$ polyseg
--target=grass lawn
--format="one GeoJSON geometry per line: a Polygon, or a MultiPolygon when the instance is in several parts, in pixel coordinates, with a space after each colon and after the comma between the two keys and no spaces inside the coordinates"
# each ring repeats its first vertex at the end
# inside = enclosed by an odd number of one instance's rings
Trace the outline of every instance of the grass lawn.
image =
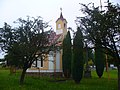
{"type": "Polygon", "coordinates": [[[52,82],[50,81],[54,79],[53,78],[43,77],[38,77],[26,76],[24,85],[20,86],[19,83],[20,72],[17,71],[17,73],[13,75],[9,75],[9,70],[4,70],[0,69],[0,90],[117,90],[117,70],[113,70],[109,71],[109,77],[108,79],[108,75],[105,71],[103,76],[102,78],[98,78],[95,71],[92,71],[92,78],[88,79],[83,78],[80,83],[81,84],[75,84],[73,80],[69,80],[61,82],[52,82]]]}

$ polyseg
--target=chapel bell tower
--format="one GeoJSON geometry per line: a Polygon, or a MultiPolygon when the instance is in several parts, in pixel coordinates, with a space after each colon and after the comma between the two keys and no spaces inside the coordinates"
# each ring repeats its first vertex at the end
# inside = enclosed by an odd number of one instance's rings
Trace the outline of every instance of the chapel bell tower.
{"type": "Polygon", "coordinates": [[[61,10],[60,17],[57,19],[56,24],[56,34],[59,35],[59,34],[63,34],[63,38],[66,36],[67,32],[67,22],[65,18],[63,17],[62,12],[62,8],[61,10]]]}

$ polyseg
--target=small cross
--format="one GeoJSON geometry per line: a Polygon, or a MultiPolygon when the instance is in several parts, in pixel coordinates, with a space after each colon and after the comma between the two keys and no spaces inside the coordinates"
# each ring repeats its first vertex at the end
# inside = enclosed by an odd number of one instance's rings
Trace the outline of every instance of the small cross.
{"type": "Polygon", "coordinates": [[[60,8],[61,13],[62,12],[62,8],[60,8]]]}

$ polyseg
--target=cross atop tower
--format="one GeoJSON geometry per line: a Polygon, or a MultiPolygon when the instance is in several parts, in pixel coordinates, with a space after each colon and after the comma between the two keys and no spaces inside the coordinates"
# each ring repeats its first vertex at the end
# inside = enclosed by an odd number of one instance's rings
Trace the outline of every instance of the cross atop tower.
{"type": "Polygon", "coordinates": [[[61,14],[60,13],[60,18],[63,19],[62,10],[62,8],[60,8],[61,14]]]}
{"type": "Polygon", "coordinates": [[[62,8],[60,8],[61,13],[62,12],[62,8]]]}

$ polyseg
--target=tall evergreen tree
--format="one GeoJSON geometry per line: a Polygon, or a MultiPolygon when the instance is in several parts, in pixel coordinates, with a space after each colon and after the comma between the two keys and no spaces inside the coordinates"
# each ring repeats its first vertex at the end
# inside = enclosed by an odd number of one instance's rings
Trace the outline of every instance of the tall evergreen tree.
{"type": "Polygon", "coordinates": [[[75,82],[78,83],[79,83],[82,78],[83,74],[83,42],[82,38],[83,40],[82,33],[80,30],[80,27],[78,27],[77,30],[76,35],[73,42],[73,61],[72,65],[73,63],[72,68],[72,76],[75,82]]]}
{"type": "Polygon", "coordinates": [[[95,62],[96,68],[96,72],[100,79],[102,77],[104,69],[105,55],[103,51],[102,52],[103,49],[99,47],[101,46],[97,45],[96,44],[95,53],[95,62]]]}
{"type": "Polygon", "coordinates": [[[72,55],[71,44],[72,46],[71,41],[70,31],[68,31],[66,37],[65,39],[64,37],[63,44],[63,53],[62,58],[63,72],[65,77],[68,78],[71,76],[71,65],[72,55]]]}

